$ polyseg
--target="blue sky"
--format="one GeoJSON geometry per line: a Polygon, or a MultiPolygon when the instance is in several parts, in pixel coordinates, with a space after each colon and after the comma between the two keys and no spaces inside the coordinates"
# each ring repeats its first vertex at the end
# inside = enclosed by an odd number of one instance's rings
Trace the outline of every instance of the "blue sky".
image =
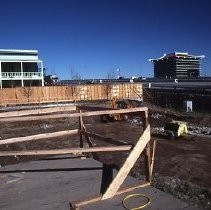
{"type": "Polygon", "coordinates": [[[56,74],[62,79],[71,79],[71,69],[80,74],[82,78],[106,78],[110,72],[118,73],[116,69],[120,69],[121,75],[126,77],[135,76],[153,76],[153,65],[147,60],[150,58],[156,58],[161,56],[165,53],[177,51],[184,52],[188,52],[194,55],[204,55],[206,56],[202,63],[202,75],[211,75],[211,1],[207,0],[179,0],[175,1],[163,0],[71,0],[38,0],[34,1],[20,0],[2,0],[0,10],[0,48],[5,49],[35,49],[39,50],[40,58],[44,61],[44,65],[47,69],[49,74],[56,74]]]}

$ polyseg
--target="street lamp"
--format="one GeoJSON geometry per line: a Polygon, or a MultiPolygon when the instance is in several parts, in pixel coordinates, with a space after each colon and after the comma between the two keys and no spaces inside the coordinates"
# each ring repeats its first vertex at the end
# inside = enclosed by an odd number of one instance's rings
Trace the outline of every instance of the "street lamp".
{"type": "Polygon", "coordinates": [[[120,77],[120,68],[117,69],[118,75],[118,80],[120,77]]]}

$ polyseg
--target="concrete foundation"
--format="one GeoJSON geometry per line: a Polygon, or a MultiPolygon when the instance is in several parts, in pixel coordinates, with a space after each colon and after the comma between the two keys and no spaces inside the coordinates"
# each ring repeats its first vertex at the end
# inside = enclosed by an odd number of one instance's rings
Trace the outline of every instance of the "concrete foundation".
{"type": "MultiPolygon", "coordinates": [[[[51,158],[43,160],[19,163],[19,164],[2,167],[0,170],[0,210],[23,210],[27,209],[34,210],[62,210],[69,209],[69,202],[91,198],[100,194],[100,189],[102,170],[102,164],[92,159],[83,159],[72,156],[58,156],[60,157],[51,158]]],[[[119,210],[123,209],[122,200],[128,195],[134,193],[139,193],[144,194],[151,199],[151,204],[144,209],[177,210],[181,209],[190,210],[195,210],[196,208],[184,202],[179,200],[168,194],[160,191],[155,188],[148,186],[149,187],[140,188],[131,192],[116,196],[110,199],[83,206],[79,209],[88,210],[98,209],[105,210],[119,210]]],[[[124,187],[138,183],[140,184],[140,180],[128,177],[124,184],[124,187]]],[[[134,207],[142,204],[140,200],[135,202],[133,199],[132,204],[129,200],[129,205],[134,207]]]]}

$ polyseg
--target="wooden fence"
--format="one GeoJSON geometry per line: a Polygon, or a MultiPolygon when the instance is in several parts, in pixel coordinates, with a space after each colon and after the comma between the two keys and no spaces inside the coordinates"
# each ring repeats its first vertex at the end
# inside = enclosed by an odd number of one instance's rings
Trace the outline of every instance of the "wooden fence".
{"type": "Polygon", "coordinates": [[[8,88],[0,89],[0,105],[3,106],[21,104],[26,104],[37,103],[35,104],[44,103],[54,102],[77,101],[90,101],[99,100],[110,99],[114,97],[121,99],[121,98],[136,99],[143,99],[143,93],[142,84],[138,83],[125,83],[123,84],[102,84],[80,85],[58,86],[32,87],[28,87],[8,88]]]}
{"type": "Polygon", "coordinates": [[[80,147],[76,147],[70,148],[69,146],[63,149],[33,150],[20,150],[16,151],[12,150],[0,150],[0,157],[19,156],[27,156],[50,155],[72,154],[93,153],[93,156],[97,157],[101,151],[104,155],[108,152],[128,152],[127,158],[113,179],[113,166],[108,163],[103,163],[103,167],[101,185],[100,194],[87,200],[74,201],[70,203],[70,209],[77,210],[85,205],[93,203],[101,200],[105,200],[124,193],[132,191],[141,187],[149,186],[151,182],[154,162],[155,146],[154,142],[152,150],[150,146],[150,126],[148,122],[148,107],[139,107],[128,109],[114,109],[102,107],[78,106],[67,106],[65,107],[59,107],[31,110],[23,110],[0,113],[0,122],[10,122],[27,121],[49,119],[70,118],[77,117],[79,121],[79,129],[67,130],[59,131],[51,133],[45,133],[28,136],[0,140],[0,145],[5,145],[33,141],[41,141],[46,139],[51,139],[58,137],[78,134],[80,147]],[[86,125],[83,120],[83,117],[99,116],[113,114],[125,114],[128,113],[137,113],[143,120],[142,126],[144,130],[140,129],[140,137],[132,144],[128,144],[128,142],[120,141],[116,139],[109,138],[100,134],[93,133],[90,129],[87,133],[86,125]],[[141,183],[122,189],[120,188],[137,160],[143,153],[145,162],[145,181],[141,183]],[[92,141],[94,139],[105,142],[106,146],[95,145],[92,141]],[[71,113],[56,113],[61,111],[66,112],[67,110],[76,111],[71,113]],[[84,143],[88,143],[88,147],[84,147],[84,143]],[[42,114],[49,113],[49,115],[44,115],[42,114]]]}

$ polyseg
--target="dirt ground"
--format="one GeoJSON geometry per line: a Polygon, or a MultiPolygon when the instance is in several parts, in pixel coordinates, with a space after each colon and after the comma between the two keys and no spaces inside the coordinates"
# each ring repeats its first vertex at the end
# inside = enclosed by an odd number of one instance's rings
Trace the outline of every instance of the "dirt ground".
{"type": "MultiPolygon", "coordinates": [[[[149,119],[151,126],[152,140],[157,140],[155,156],[155,162],[153,174],[153,185],[162,190],[170,193],[179,198],[205,209],[211,209],[211,163],[211,116],[199,113],[182,113],[153,106],[149,104],[145,104],[149,109],[149,119]],[[162,135],[162,129],[165,122],[173,120],[183,120],[187,122],[191,129],[194,132],[183,138],[172,140],[166,138],[162,135]],[[195,133],[195,128],[201,128],[197,130],[195,133]]],[[[128,120],[124,121],[106,122],[101,122],[99,117],[91,117],[83,119],[87,130],[118,140],[126,141],[129,143],[135,144],[142,132],[142,120],[140,116],[130,116],[128,120]]],[[[0,123],[0,139],[4,139],[23,136],[32,135],[40,133],[45,133],[78,128],[78,119],[74,118],[61,119],[40,121],[0,123]]],[[[0,146],[0,150],[44,149],[63,148],[79,146],[79,140],[78,136],[68,136],[60,138],[36,141],[0,146]]],[[[116,168],[119,168],[127,156],[127,153],[119,153],[111,153],[98,155],[98,159],[103,162],[114,164],[116,168]]],[[[0,165],[2,166],[28,160],[35,159],[35,157],[0,157],[0,165]]],[[[143,178],[144,170],[142,156],[132,170],[131,175],[139,178],[143,178]]],[[[107,145],[107,143],[95,140],[92,142],[98,146],[107,145]]]]}

